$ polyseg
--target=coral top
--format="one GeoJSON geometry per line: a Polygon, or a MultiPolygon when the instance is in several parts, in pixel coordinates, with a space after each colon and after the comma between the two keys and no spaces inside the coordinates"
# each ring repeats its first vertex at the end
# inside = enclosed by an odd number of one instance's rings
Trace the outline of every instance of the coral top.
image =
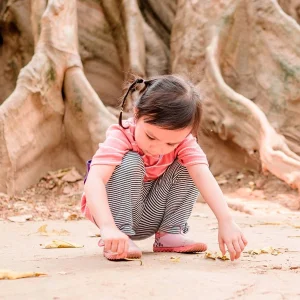
{"type": "Polygon", "coordinates": [[[176,159],[184,166],[188,166],[198,164],[204,164],[209,165],[205,154],[198,144],[195,138],[190,134],[171,152],[165,155],[160,155],[156,157],[145,155],[141,149],[138,146],[135,140],[135,130],[136,124],[133,118],[130,118],[123,122],[124,126],[129,128],[125,129],[116,124],[112,125],[108,128],[106,135],[106,139],[103,143],[99,143],[99,147],[92,159],[91,166],[96,165],[120,165],[125,154],[129,151],[133,151],[139,153],[144,162],[146,173],[143,181],[151,181],[156,179],[163,174],[166,170],[176,159]]]}

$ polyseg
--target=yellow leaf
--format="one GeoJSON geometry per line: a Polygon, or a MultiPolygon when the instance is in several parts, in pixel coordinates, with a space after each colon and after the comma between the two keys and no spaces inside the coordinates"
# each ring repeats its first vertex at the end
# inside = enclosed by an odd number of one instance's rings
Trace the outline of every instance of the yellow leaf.
{"type": "Polygon", "coordinates": [[[41,234],[42,235],[48,235],[47,230],[48,229],[46,229],[48,225],[46,224],[42,225],[41,227],[39,227],[37,232],[41,234]]]}
{"type": "Polygon", "coordinates": [[[206,251],[205,254],[205,258],[211,259],[215,260],[216,258],[216,253],[213,253],[209,251],[206,251]]]}
{"type": "Polygon", "coordinates": [[[276,249],[274,249],[271,253],[271,255],[278,256],[276,255],[283,253],[281,252],[276,249]]]}
{"type": "Polygon", "coordinates": [[[275,255],[281,254],[281,252],[277,249],[272,248],[274,247],[269,246],[267,247],[263,247],[265,248],[259,249],[249,250],[248,253],[252,255],[266,254],[270,254],[275,255]]]}
{"type": "Polygon", "coordinates": [[[229,254],[227,253],[224,254],[226,255],[221,255],[223,254],[219,252],[218,254],[217,252],[217,258],[223,260],[230,260],[229,254]]]}
{"type": "Polygon", "coordinates": [[[78,215],[76,213],[72,213],[72,214],[68,212],[64,212],[63,215],[63,216],[66,222],[67,221],[71,221],[76,220],[78,219],[78,215]]]}
{"type": "Polygon", "coordinates": [[[65,236],[71,234],[66,230],[65,229],[57,230],[47,231],[47,226],[49,225],[45,224],[43,225],[39,228],[37,232],[41,235],[48,236],[52,235],[65,236]]]}
{"type": "Polygon", "coordinates": [[[16,272],[8,270],[0,270],[0,280],[6,279],[11,280],[13,280],[22,278],[26,278],[42,276],[48,275],[46,273],[28,272],[16,272]]]}
{"type": "Polygon", "coordinates": [[[258,255],[262,253],[263,252],[259,249],[255,249],[253,250],[249,250],[248,253],[252,255],[258,255]]]}
{"type": "Polygon", "coordinates": [[[101,235],[102,234],[98,233],[89,232],[88,235],[90,237],[101,237],[101,235]]]}
{"type": "Polygon", "coordinates": [[[300,224],[291,224],[291,226],[297,229],[300,229],[300,224]]]}
{"type": "Polygon", "coordinates": [[[265,247],[261,249],[261,253],[266,253],[270,254],[275,250],[273,248],[269,246],[270,247],[265,247]]]}
{"type": "Polygon", "coordinates": [[[172,257],[169,259],[173,262],[180,262],[180,257],[172,257]]]}
{"type": "Polygon", "coordinates": [[[59,240],[53,240],[52,243],[49,244],[44,247],[46,249],[64,248],[81,248],[85,246],[81,245],[80,245],[63,241],[59,240]]]}

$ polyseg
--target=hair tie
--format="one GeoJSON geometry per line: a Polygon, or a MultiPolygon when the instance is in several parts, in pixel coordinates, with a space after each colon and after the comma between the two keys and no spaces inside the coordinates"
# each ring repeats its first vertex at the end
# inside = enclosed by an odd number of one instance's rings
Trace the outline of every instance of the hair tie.
{"type": "Polygon", "coordinates": [[[126,93],[123,98],[121,106],[121,109],[119,117],[119,125],[124,128],[122,124],[122,115],[124,107],[127,97],[129,93],[135,85],[139,83],[143,83],[145,79],[139,78],[135,80],[129,87],[126,93]]]}

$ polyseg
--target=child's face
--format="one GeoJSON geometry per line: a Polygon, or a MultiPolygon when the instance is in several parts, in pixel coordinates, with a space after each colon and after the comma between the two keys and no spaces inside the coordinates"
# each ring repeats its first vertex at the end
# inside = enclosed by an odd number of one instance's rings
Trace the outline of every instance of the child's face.
{"type": "Polygon", "coordinates": [[[174,150],[191,132],[191,127],[186,128],[177,130],[172,130],[164,129],[160,127],[144,122],[144,117],[140,117],[142,118],[138,119],[135,131],[135,139],[139,148],[143,150],[146,155],[154,156],[167,154],[174,150]]]}

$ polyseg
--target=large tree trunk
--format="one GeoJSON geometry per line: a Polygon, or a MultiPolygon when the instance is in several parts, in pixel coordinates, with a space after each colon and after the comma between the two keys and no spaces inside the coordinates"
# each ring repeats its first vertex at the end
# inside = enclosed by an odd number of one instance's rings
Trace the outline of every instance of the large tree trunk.
{"type": "MultiPolygon", "coordinates": [[[[204,95],[204,111],[202,127],[199,131],[200,143],[207,153],[214,175],[229,169],[251,168],[267,170],[296,188],[300,189],[300,131],[299,104],[300,28],[296,21],[286,14],[275,0],[243,0],[205,1],[169,0],[163,1],[145,0],[107,1],[46,0],[18,1],[4,1],[0,7],[1,44],[0,49],[0,87],[4,95],[12,93],[0,107],[0,166],[0,192],[16,193],[34,183],[48,171],[73,165],[83,172],[85,162],[95,151],[99,142],[103,141],[106,128],[116,120],[114,107],[118,105],[117,98],[121,95],[122,81],[133,73],[143,76],[150,76],[171,72],[188,75],[204,95]],[[77,44],[77,12],[79,29],[79,48],[77,44]],[[25,64],[18,77],[16,82],[16,74],[25,64]]],[[[279,1],[284,10],[295,18],[296,2],[279,1]]]]}

